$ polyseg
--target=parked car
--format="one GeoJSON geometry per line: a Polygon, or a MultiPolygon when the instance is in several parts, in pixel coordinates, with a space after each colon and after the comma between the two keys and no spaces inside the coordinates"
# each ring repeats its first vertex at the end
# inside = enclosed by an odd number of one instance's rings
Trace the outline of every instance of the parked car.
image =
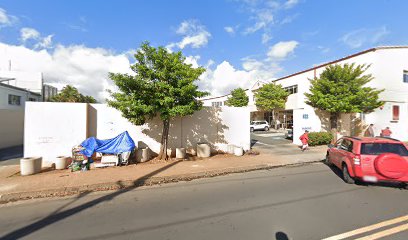
{"type": "Polygon", "coordinates": [[[342,170],[343,174],[343,179],[346,183],[353,184],[356,180],[368,182],[394,182],[403,183],[406,188],[408,181],[408,150],[406,145],[398,140],[390,138],[376,137],[342,137],[337,141],[335,145],[329,145],[326,157],[326,163],[334,166],[342,170]]]}
{"type": "Polygon", "coordinates": [[[267,121],[252,121],[250,124],[250,131],[253,132],[255,130],[261,130],[268,131],[269,129],[269,125],[267,121]]]}
{"type": "Polygon", "coordinates": [[[285,133],[285,138],[289,139],[293,139],[293,129],[287,129],[285,133]]]}

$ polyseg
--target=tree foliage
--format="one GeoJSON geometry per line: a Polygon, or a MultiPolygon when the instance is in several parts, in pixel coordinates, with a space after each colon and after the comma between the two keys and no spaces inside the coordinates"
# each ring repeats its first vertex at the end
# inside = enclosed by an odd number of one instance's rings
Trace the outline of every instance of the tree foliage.
{"type": "Polygon", "coordinates": [[[203,67],[193,68],[191,64],[185,64],[185,58],[181,52],[170,53],[163,47],[154,48],[148,42],[144,42],[134,56],[136,60],[135,64],[130,67],[135,74],[131,74],[110,73],[110,77],[119,89],[119,92],[111,93],[112,100],[108,100],[108,104],[122,112],[122,115],[131,122],[137,125],[144,124],[147,119],[151,119],[156,116],[159,116],[163,122],[163,128],[159,158],[163,159],[167,159],[166,153],[170,120],[176,117],[190,115],[202,108],[202,103],[196,99],[209,95],[205,92],[201,92],[195,84],[198,78],[205,70],[203,67]]]}
{"type": "Polygon", "coordinates": [[[231,97],[228,98],[226,102],[227,107],[228,106],[239,107],[243,107],[248,105],[249,99],[244,89],[240,88],[237,88],[231,91],[231,97]]]}
{"type": "Polygon", "coordinates": [[[265,84],[261,87],[255,91],[255,104],[258,109],[264,111],[271,111],[278,108],[284,108],[285,106],[286,100],[289,94],[286,90],[284,90],[280,84],[270,83],[266,84],[265,84]]]}
{"type": "Polygon", "coordinates": [[[379,94],[384,90],[379,90],[366,86],[373,78],[371,74],[364,74],[369,67],[369,65],[357,65],[353,64],[335,65],[330,65],[323,71],[319,78],[311,80],[310,93],[304,93],[307,98],[306,103],[315,108],[321,109],[331,113],[334,118],[332,129],[337,127],[337,119],[340,113],[368,113],[373,111],[385,103],[379,100],[379,94]]]}
{"type": "Polygon", "coordinates": [[[50,101],[55,102],[67,102],[86,103],[96,103],[97,101],[91,96],[86,96],[81,94],[78,90],[78,89],[70,85],[66,85],[62,90],[61,92],[51,98],[50,101]]]}

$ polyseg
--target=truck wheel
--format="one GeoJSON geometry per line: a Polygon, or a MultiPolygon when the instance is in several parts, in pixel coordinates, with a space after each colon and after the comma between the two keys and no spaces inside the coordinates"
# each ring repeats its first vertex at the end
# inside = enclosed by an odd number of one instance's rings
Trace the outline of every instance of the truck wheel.
{"type": "Polygon", "coordinates": [[[252,126],[250,129],[250,132],[254,132],[254,128],[252,126]]]}
{"type": "Polygon", "coordinates": [[[266,131],[270,130],[269,129],[269,127],[265,126],[264,129],[266,131]]]}
{"type": "Polygon", "coordinates": [[[346,183],[350,184],[354,184],[355,182],[355,181],[350,175],[347,167],[346,164],[343,164],[342,170],[343,174],[343,179],[346,183]]]}

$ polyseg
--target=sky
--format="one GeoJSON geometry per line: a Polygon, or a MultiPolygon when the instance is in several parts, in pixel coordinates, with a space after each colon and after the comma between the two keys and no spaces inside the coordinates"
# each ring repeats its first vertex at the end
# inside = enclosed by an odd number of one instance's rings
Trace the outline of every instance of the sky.
{"type": "Polygon", "coordinates": [[[402,0],[103,0],[72,0],[68,1],[56,0],[0,0],[0,70],[8,70],[10,61],[12,70],[43,72],[44,81],[61,89],[65,84],[70,84],[78,88],[82,93],[93,96],[103,102],[108,95],[106,89],[114,89],[113,83],[108,77],[109,72],[132,73],[129,67],[134,61],[133,54],[143,41],[149,41],[152,46],[164,46],[170,51],[182,51],[188,63],[194,67],[202,66],[207,69],[197,83],[201,90],[209,91],[212,96],[223,95],[238,87],[247,88],[259,80],[268,81],[364,50],[377,46],[392,45],[408,45],[407,17],[408,1],[402,0]]]}

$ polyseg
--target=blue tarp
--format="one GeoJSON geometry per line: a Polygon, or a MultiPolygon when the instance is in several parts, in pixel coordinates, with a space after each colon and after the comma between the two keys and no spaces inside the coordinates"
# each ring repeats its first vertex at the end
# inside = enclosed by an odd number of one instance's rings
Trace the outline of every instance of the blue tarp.
{"type": "Polygon", "coordinates": [[[112,154],[117,154],[125,152],[130,152],[135,148],[135,144],[133,140],[130,136],[127,131],[125,131],[119,135],[114,138],[110,139],[103,140],[97,139],[94,137],[89,138],[82,142],[80,145],[85,148],[85,149],[80,152],[90,158],[94,152],[98,152],[112,154]]]}

